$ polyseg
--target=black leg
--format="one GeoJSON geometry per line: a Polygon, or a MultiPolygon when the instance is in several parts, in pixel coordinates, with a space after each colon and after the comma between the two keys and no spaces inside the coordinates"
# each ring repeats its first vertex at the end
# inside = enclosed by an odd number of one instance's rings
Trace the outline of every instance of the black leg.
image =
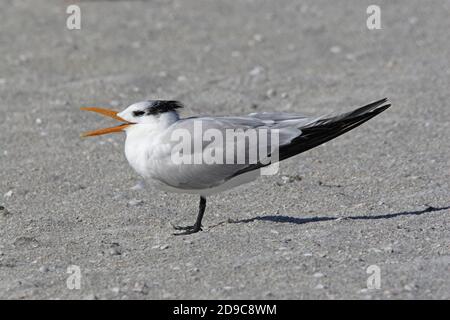
{"type": "Polygon", "coordinates": [[[201,228],[201,224],[205,210],[206,206],[206,198],[202,196],[200,198],[199,211],[195,224],[191,226],[172,226],[177,230],[185,230],[184,232],[178,233],[174,233],[174,235],[186,235],[190,234],[195,233],[202,230],[201,228]]]}

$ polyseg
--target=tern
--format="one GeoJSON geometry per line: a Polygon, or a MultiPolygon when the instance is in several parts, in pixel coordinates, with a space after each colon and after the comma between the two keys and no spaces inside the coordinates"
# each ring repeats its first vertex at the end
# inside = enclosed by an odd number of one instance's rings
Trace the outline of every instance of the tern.
{"type": "Polygon", "coordinates": [[[164,100],[152,100],[139,102],[132,104],[120,112],[98,107],[85,107],[80,109],[101,114],[121,122],[118,126],[83,133],[84,137],[100,135],[124,131],[126,135],[125,146],[125,155],[132,168],[149,184],[161,190],[180,193],[200,194],[199,210],[195,223],[189,226],[173,226],[178,232],[174,235],[183,235],[195,233],[202,230],[202,221],[206,206],[206,196],[255,180],[264,168],[304,152],[331,140],[355,128],[384,111],[391,106],[385,98],[349,112],[334,116],[307,117],[299,114],[275,112],[252,113],[246,116],[200,116],[181,118],[178,111],[184,105],[178,101],[164,100]],[[248,141],[249,135],[231,140],[226,140],[225,144],[214,144],[213,138],[205,139],[205,129],[215,133],[215,140],[219,134],[225,135],[230,132],[254,130],[258,133],[265,132],[257,139],[267,141],[267,136],[277,132],[276,149],[272,146],[269,150],[259,147],[256,161],[235,161],[239,154],[249,154],[256,141],[250,141],[250,145],[246,144],[242,140],[248,141]],[[216,155],[220,160],[225,158],[224,152],[226,148],[235,150],[237,154],[231,157],[232,162],[210,161],[203,161],[191,163],[174,161],[174,155],[188,155],[201,160],[216,155]],[[173,139],[175,133],[186,134],[190,140],[187,148],[180,148],[180,142],[173,139]],[[278,156],[272,162],[268,161],[275,149],[278,156]],[[203,128],[202,132],[195,132],[199,122],[203,128]]]}

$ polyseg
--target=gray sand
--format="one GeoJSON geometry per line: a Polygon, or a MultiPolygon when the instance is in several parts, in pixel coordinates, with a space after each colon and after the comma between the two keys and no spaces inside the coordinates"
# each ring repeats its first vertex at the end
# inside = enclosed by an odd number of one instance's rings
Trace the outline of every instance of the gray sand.
{"type": "Polygon", "coordinates": [[[450,298],[449,262],[450,101],[450,43],[448,38],[450,1],[436,1],[426,5],[421,1],[379,1],[382,12],[382,30],[369,31],[366,27],[366,8],[372,1],[272,1],[109,1],[81,2],[82,30],[66,30],[66,1],[8,1],[0,2],[0,203],[5,208],[0,210],[0,299],[39,299],[230,298],[318,299],[450,298]],[[281,164],[281,173],[209,199],[202,233],[175,238],[170,223],[194,223],[198,204],[197,196],[168,194],[134,187],[140,180],[125,161],[122,134],[80,140],[79,133],[113,123],[94,114],[79,111],[80,106],[103,106],[118,109],[144,99],[179,99],[189,106],[184,114],[238,114],[275,110],[316,115],[345,111],[387,96],[394,107],[352,132],[281,164]],[[73,264],[81,268],[81,289],[69,290],[66,285],[67,268],[73,264]],[[373,264],[381,270],[381,288],[368,290],[366,269],[373,264]]]}

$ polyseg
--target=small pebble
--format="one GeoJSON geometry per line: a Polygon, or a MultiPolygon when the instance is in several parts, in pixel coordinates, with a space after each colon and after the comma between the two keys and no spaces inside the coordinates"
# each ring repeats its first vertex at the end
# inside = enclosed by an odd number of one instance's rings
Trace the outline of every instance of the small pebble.
{"type": "Polygon", "coordinates": [[[41,273],[45,273],[49,271],[49,268],[46,266],[41,266],[39,269],[39,270],[41,273]]]}
{"type": "Polygon", "coordinates": [[[262,67],[258,66],[257,66],[253,68],[249,73],[250,76],[254,77],[259,75],[263,73],[264,69],[262,67]]]}
{"type": "Polygon", "coordinates": [[[200,272],[200,269],[195,267],[190,270],[192,273],[196,273],[200,272]]]}
{"type": "Polygon", "coordinates": [[[330,48],[330,52],[334,54],[337,54],[341,52],[341,48],[338,46],[334,46],[330,48]]]}
{"type": "Polygon", "coordinates": [[[313,277],[318,278],[320,278],[324,276],[324,274],[319,272],[315,272],[317,273],[314,273],[313,277]]]}
{"type": "Polygon", "coordinates": [[[111,246],[111,247],[108,252],[109,252],[110,255],[113,256],[121,255],[122,254],[120,246],[118,243],[113,243],[111,246]]]}
{"type": "Polygon", "coordinates": [[[304,4],[302,6],[301,4],[300,11],[300,12],[304,14],[305,13],[307,13],[309,9],[308,5],[304,4]]]}
{"type": "Polygon", "coordinates": [[[141,190],[145,188],[145,182],[143,181],[139,181],[137,184],[132,187],[131,186],[131,190],[141,190]]]}
{"type": "Polygon", "coordinates": [[[109,254],[112,256],[116,256],[121,255],[121,253],[119,249],[115,248],[111,248],[109,251],[109,254]]]}
{"type": "Polygon", "coordinates": [[[148,286],[144,283],[142,283],[136,282],[132,290],[135,292],[136,292],[144,294],[148,294],[148,286]]]}
{"type": "Polygon", "coordinates": [[[29,247],[36,248],[40,246],[40,245],[39,241],[32,237],[19,237],[13,242],[14,246],[19,247],[29,247]]]}
{"type": "Polygon", "coordinates": [[[319,284],[313,289],[320,290],[325,288],[324,285],[320,284],[319,284]]]}
{"type": "Polygon", "coordinates": [[[302,179],[302,177],[300,176],[283,176],[281,177],[282,181],[281,183],[277,183],[280,185],[282,184],[291,183],[297,181],[301,181],[302,179]]]}
{"type": "Polygon", "coordinates": [[[346,56],[345,56],[347,60],[353,61],[356,60],[356,56],[354,54],[348,53],[350,54],[346,54],[346,56]]]}
{"type": "Polygon", "coordinates": [[[13,195],[13,191],[11,190],[10,190],[4,194],[4,198],[9,198],[13,195]]]}
{"type": "Polygon", "coordinates": [[[263,41],[264,38],[263,37],[261,34],[255,34],[253,37],[253,38],[256,42],[260,42],[263,41]]]}
{"type": "Polygon", "coordinates": [[[167,244],[163,244],[165,245],[161,245],[159,248],[160,250],[164,250],[169,248],[170,246],[167,244]]]}
{"type": "Polygon", "coordinates": [[[231,55],[233,58],[237,58],[241,56],[241,53],[238,51],[232,51],[231,55]]]}
{"type": "Polygon", "coordinates": [[[42,120],[39,118],[38,117],[35,121],[37,125],[38,123],[38,125],[42,124],[42,120]]]}
{"type": "Polygon", "coordinates": [[[137,199],[133,199],[129,201],[128,204],[130,206],[138,206],[143,204],[145,202],[142,200],[137,199]]]}
{"type": "Polygon", "coordinates": [[[19,61],[24,62],[28,62],[26,61],[30,60],[31,56],[30,56],[26,54],[20,54],[19,57],[19,61]]]}
{"type": "Polygon", "coordinates": [[[113,293],[118,294],[120,292],[120,288],[118,287],[114,287],[110,289],[113,293]]]}
{"type": "Polygon", "coordinates": [[[272,98],[276,96],[276,90],[272,88],[270,89],[268,89],[266,93],[266,95],[268,98],[272,98]]]}
{"type": "Polygon", "coordinates": [[[111,102],[109,103],[111,107],[118,107],[120,104],[120,102],[116,100],[111,100],[113,101],[109,101],[111,102]]]}
{"type": "Polygon", "coordinates": [[[418,18],[413,16],[409,18],[408,21],[411,25],[415,25],[418,21],[418,18]]]}
{"type": "Polygon", "coordinates": [[[177,81],[182,82],[186,81],[187,79],[185,76],[181,75],[177,77],[177,81]]]}
{"type": "Polygon", "coordinates": [[[387,246],[383,248],[383,252],[384,251],[388,253],[393,253],[394,251],[392,247],[391,246],[387,246]]]}
{"type": "Polygon", "coordinates": [[[5,216],[7,216],[11,214],[4,206],[0,205],[0,215],[5,216]]]}

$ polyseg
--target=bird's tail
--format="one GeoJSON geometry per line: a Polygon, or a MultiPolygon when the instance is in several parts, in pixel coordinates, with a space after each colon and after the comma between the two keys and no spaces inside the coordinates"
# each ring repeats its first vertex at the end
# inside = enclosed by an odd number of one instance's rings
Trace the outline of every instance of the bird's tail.
{"type": "Polygon", "coordinates": [[[377,101],[347,113],[332,117],[319,119],[301,128],[302,134],[296,138],[288,145],[281,147],[279,151],[279,161],[283,160],[295,155],[306,151],[335,138],[355,128],[379,114],[391,106],[388,102],[387,98],[377,101]]]}

